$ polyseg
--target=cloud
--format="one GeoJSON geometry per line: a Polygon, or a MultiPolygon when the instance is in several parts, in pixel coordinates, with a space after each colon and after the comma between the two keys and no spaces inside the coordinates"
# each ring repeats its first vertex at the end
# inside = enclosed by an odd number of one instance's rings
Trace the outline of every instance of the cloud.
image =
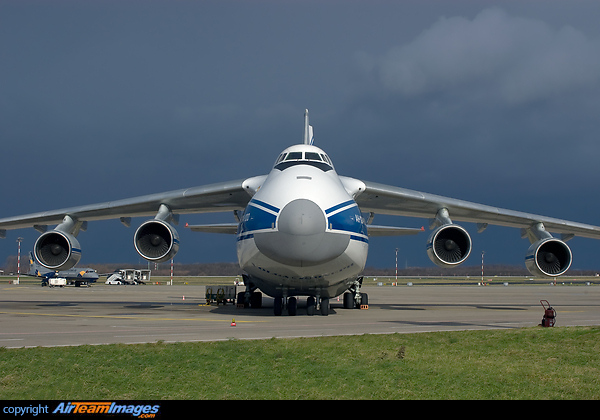
{"type": "Polygon", "coordinates": [[[580,31],[567,25],[557,30],[541,20],[511,16],[499,9],[486,9],[471,20],[463,17],[442,18],[407,44],[391,48],[384,56],[372,58],[363,53],[359,56],[361,68],[372,70],[381,87],[389,92],[410,96],[448,91],[471,89],[475,93],[483,89],[505,103],[516,104],[554,97],[564,93],[596,86],[600,78],[600,42],[596,39],[589,39],[580,31]]]}

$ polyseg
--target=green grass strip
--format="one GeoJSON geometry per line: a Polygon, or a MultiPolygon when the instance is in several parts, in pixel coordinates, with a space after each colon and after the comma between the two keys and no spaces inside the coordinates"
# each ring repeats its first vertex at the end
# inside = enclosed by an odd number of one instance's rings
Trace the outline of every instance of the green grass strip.
{"type": "Polygon", "coordinates": [[[521,328],[520,329],[310,338],[255,340],[237,340],[195,343],[85,346],[70,347],[17,349],[0,348],[0,399],[301,399],[598,399],[600,395],[600,327],[521,328]]]}

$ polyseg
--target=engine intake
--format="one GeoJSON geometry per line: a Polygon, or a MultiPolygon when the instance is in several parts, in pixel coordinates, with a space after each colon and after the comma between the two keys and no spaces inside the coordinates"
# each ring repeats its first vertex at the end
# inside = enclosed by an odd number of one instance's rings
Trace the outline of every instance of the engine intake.
{"type": "Polygon", "coordinates": [[[428,240],[427,245],[427,253],[432,262],[441,267],[453,267],[461,264],[469,257],[471,250],[471,239],[467,231],[460,226],[453,224],[447,224],[439,227],[433,231],[428,240]]]}
{"type": "Polygon", "coordinates": [[[554,238],[546,238],[533,243],[528,249],[525,260],[526,266],[530,273],[537,275],[553,277],[559,276],[565,273],[569,268],[572,262],[572,254],[570,248],[561,240],[554,238]]]}
{"type": "Polygon", "coordinates": [[[46,268],[53,270],[66,270],[75,266],[79,261],[81,257],[81,251],[79,241],[72,235],[65,232],[55,230],[42,234],[36,241],[34,247],[34,253],[35,257],[40,264],[46,268]]]}
{"type": "Polygon", "coordinates": [[[145,222],[137,229],[134,235],[134,245],[137,252],[145,259],[151,261],[158,263],[166,261],[170,259],[178,252],[179,246],[179,236],[177,232],[169,223],[158,219],[154,219],[145,222]]]}

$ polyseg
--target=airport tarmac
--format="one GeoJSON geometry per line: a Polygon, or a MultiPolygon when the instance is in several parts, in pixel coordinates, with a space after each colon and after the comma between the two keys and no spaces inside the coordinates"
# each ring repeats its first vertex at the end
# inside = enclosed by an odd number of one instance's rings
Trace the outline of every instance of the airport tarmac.
{"type": "Polygon", "coordinates": [[[184,342],[242,339],[257,339],[365,334],[410,333],[433,331],[535,327],[542,321],[543,309],[539,300],[546,299],[557,311],[556,326],[600,325],[600,286],[537,285],[515,286],[375,286],[363,288],[369,295],[369,310],[343,310],[342,301],[331,300],[331,315],[306,316],[304,298],[299,298],[297,316],[273,316],[271,299],[264,296],[262,309],[239,309],[232,305],[205,306],[204,286],[170,286],[162,285],[120,286],[94,285],[88,288],[52,288],[29,285],[2,284],[0,288],[0,346],[7,348],[50,346],[96,345],[113,343],[184,342]]]}

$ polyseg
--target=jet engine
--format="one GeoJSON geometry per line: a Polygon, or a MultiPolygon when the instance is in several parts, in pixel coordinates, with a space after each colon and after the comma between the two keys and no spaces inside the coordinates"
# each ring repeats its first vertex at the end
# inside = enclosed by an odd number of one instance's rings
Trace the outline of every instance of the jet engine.
{"type": "Polygon", "coordinates": [[[34,248],[34,253],[35,257],[40,264],[46,268],[54,270],[66,270],[75,266],[79,261],[81,257],[81,249],[78,240],[71,234],[58,230],[54,230],[45,233],[40,236],[35,243],[34,248]]]}
{"type": "Polygon", "coordinates": [[[460,265],[467,259],[471,251],[471,239],[467,231],[459,225],[451,224],[447,224],[439,227],[433,231],[428,240],[427,245],[427,253],[432,262],[441,267],[451,267],[460,265]]]}
{"type": "Polygon", "coordinates": [[[564,274],[570,267],[572,260],[572,254],[570,249],[564,241],[551,237],[539,240],[531,245],[527,252],[525,260],[526,266],[530,273],[534,275],[538,275],[554,277],[564,274]]]}
{"type": "Polygon", "coordinates": [[[153,219],[145,222],[137,229],[134,235],[134,245],[137,252],[145,259],[151,261],[158,263],[166,261],[170,259],[178,252],[179,246],[179,236],[177,232],[168,222],[157,219],[153,219]]]}

